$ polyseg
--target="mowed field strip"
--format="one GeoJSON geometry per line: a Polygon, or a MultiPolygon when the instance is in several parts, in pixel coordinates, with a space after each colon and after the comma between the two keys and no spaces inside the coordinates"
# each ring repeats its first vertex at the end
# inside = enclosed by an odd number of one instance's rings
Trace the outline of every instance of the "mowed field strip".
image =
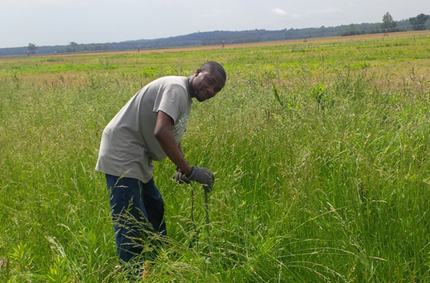
{"type": "MultiPolygon", "coordinates": [[[[387,36],[381,33],[350,36],[327,37],[323,38],[307,38],[305,43],[304,39],[262,42],[252,43],[234,44],[225,44],[223,48],[221,45],[196,46],[171,48],[151,49],[132,50],[116,51],[94,52],[89,52],[73,54],[74,53],[64,54],[54,54],[57,56],[66,56],[81,55],[85,54],[90,55],[115,54],[142,54],[156,52],[166,52],[170,51],[172,52],[189,51],[206,50],[238,48],[243,48],[257,46],[270,46],[275,45],[316,43],[327,42],[339,42],[355,40],[372,40],[390,38],[403,37],[407,36],[414,37],[412,36],[430,35],[430,31],[426,30],[420,31],[411,31],[391,33],[387,36]]],[[[37,54],[31,56],[52,56],[53,54],[37,54]]],[[[4,57],[1,59],[6,59],[9,57],[27,57],[27,55],[23,56],[12,56],[4,57]]]]}

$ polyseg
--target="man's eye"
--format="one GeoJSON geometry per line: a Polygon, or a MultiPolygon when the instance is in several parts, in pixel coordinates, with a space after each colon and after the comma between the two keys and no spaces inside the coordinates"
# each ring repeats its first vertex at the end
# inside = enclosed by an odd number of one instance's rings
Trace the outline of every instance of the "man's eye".
{"type": "Polygon", "coordinates": [[[211,81],[209,81],[209,84],[212,85],[214,83],[211,81]]]}

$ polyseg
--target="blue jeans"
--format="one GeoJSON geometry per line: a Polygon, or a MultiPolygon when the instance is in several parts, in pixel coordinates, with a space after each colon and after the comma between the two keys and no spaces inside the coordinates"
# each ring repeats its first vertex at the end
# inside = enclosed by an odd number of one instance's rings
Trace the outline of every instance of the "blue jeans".
{"type": "Polygon", "coordinates": [[[147,184],[141,181],[133,178],[122,178],[106,174],[106,181],[110,196],[111,215],[114,227],[117,252],[120,263],[128,262],[134,258],[145,257],[142,254],[146,245],[153,246],[161,243],[158,237],[154,237],[154,235],[160,235],[165,236],[167,235],[164,217],[164,203],[161,195],[154,183],[152,178],[147,184]]]}

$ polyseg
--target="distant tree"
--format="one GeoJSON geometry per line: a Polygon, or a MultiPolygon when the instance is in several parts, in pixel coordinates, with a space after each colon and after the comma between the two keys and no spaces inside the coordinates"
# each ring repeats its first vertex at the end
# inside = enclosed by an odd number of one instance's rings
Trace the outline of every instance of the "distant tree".
{"type": "Polygon", "coordinates": [[[411,25],[413,30],[425,30],[426,28],[426,22],[430,17],[430,15],[426,15],[422,13],[418,15],[419,16],[409,18],[409,21],[411,25]]]}
{"type": "Polygon", "coordinates": [[[397,24],[393,19],[389,12],[387,12],[383,17],[381,27],[384,31],[391,31],[395,29],[397,25],[397,24]]]}
{"type": "Polygon", "coordinates": [[[66,51],[64,47],[57,47],[54,52],[55,53],[65,53],[66,51]]]}
{"type": "Polygon", "coordinates": [[[346,36],[355,35],[365,34],[365,31],[362,31],[358,30],[355,24],[351,24],[348,28],[342,35],[342,36],[346,36]]]}
{"type": "Polygon", "coordinates": [[[70,47],[68,52],[77,52],[79,47],[79,46],[78,44],[74,42],[70,42],[69,48],[70,47]]]}
{"type": "Polygon", "coordinates": [[[28,54],[36,54],[38,49],[36,45],[31,43],[29,43],[28,48],[28,54]]]}

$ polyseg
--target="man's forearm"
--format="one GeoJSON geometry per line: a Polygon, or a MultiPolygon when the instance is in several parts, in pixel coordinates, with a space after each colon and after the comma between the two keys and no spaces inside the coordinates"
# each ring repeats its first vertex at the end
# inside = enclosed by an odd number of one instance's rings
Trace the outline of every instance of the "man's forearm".
{"type": "Polygon", "coordinates": [[[169,158],[180,170],[186,174],[190,174],[191,172],[191,168],[189,165],[186,161],[184,157],[181,149],[180,146],[177,146],[172,134],[170,137],[169,134],[165,132],[165,135],[161,135],[160,137],[157,137],[158,141],[159,142],[161,147],[166,154],[169,158]]]}
{"type": "Polygon", "coordinates": [[[183,150],[182,152],[181,142],[180,142],[177,147],[178,147],[178,149],[181,153],[184,158],[183,150]]]}
{"type": "Polygon", "coordinates": [[[157,122],[154,130],[154,134],[160,145],[163,150],[169,158],[183,173],[187,174],[191,174],[191,168],[184,158],[180,145],[181,144],[177,145],[173,135],[173,122],[172,118],[160,110],[158,113],[157,122]]]}

